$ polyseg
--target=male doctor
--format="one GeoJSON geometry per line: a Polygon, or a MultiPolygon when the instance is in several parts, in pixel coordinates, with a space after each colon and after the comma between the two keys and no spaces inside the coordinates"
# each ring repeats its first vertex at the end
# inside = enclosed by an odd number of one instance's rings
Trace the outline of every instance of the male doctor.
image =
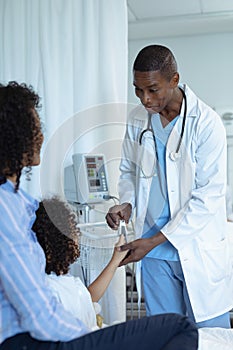
{"type": "Polygon", "coordinates": [[[169,48],[159,45],[150,45],[142,49],[136,57],[133,68],[135,92],[141,103],[129,116],[122,151],[119,186],[120,204],[111,208],[106,216],[107,223],[112,229],[117,229],[121,220],[128,222],[135,212],[136,218],[135,228],[137,239],[121,247],[122,250],[131,250],[120,265],[137,262],[137,284],[140,298],[141,276],[146,305],[147,315],[175,312],[188,316],[195,321],[198,327],[219,327],[230,328],[229,310],[233,307],[232,271],[227,234],[225,197],[226,185],[226,139],[224,127],[219,116],[193,93],[187,85],[179,83],[179,75],[175,58],[169,48]]]}

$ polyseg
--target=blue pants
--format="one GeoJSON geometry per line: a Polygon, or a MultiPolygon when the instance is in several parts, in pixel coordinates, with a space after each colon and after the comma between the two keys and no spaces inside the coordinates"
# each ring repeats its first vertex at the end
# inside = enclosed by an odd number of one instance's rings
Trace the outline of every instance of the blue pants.
{"type": "MultiPolygon", "coordinates": [[[[188,315],[191,320],[195,321],[186,286],[180,262],[178,261],[166,261],[147,257],[142,260],[142,278],[146,309],[147,315],[153,315],[171,312],[178,313],[184,315],[188,315]]],[[[215,327],[230,328],[230,319],[229,312],[206,321],[197,323],[197,327],[215,327]]]]}
{"type": "Polygon", "coordinates": [[[198,332],[195,324],[186,317],[175,314],[164,314],[130,321],[116,325],[108,327],[102,329],[88,334],[72,341],[66,342],[55,342],[41,341],[34,339],[27,333],[20,334],[8,339],[0,345],[0,350],[88,350],[143,350],[197,350],[198,346],[198,332]]]}

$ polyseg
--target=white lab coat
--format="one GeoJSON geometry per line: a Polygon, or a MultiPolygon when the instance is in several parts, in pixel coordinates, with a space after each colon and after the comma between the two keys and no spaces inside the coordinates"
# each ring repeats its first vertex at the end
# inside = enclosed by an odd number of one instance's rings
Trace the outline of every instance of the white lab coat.
{"type": "MultiPolygon", "coordinates": [[[[168,139],[166,156],[167,187],[170,206],[171,219],[161,230],[170,242],[177,248],[179,255],[188,291],[196,322],[200,322],[215,317],[228,311],[233,307],[233,279],[232,262],[230,258],[229,247],[226,225],[226,206],[225,202],[226,180],[226,139],[225,130],[220,118],[214,111],[195,96],[188,86],[184,85],[187,101],[187,115],[186,124],[180,151],[180,157],[175,161],[170,160],[170,152],[175,151],[178,143],[182,124],[182,115],[177,121],[168,139]]],[[[148,202],[151,180],[143,177],[140,169],[143,146],[139,146],[138,142],[141,131],[146,127],[147,117],[145,109],[140,106],[130,113],[125,137],[122,150],[122,160],[120,166],[119,194],[121,203],[128,202],[136,209],[135,229],[137,237],[141,237],[148,202]]],[[[148,170],[152,161],[155,156],[153,138],[149,136],[150,139],[146,147],[148,151],[145,158],[148,164],[148,170]]]]}

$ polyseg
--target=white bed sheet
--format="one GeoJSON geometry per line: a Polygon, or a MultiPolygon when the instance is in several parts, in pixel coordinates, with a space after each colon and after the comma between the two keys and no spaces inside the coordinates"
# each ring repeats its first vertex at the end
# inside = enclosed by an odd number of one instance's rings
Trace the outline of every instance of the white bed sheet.
{"type": "Polygon", "coordinates": [[[198,350],[233,350],[233,329],[229,329],[219,328],[215,327],[217,328],[201,328],[198,330],[199,334],[199,343],[198,350]]]}

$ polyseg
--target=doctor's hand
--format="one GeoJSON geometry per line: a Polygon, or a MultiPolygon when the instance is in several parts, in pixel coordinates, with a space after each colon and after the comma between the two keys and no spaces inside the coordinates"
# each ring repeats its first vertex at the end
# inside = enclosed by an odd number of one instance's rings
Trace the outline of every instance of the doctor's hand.
{"type": "Polygon", "coordinates": [[[117,230],[119,226],[120,222],[120,220],[124,220],[127,224],[128,222],[132,212],[132,207],[130,203],[124,203],[120,205],[116,205],[110,208],[105,218],[106,218],[107,223],[113,230],[117,230]]]}
{"type": "Polygon", "coordinates": [[[168,240],[166,238],[162,233],[163,232],[158,232],[156,235],[148,238],[143,238],[135,240],[129,243],[128,243],[116,248],[116,249],[121,251],[125,251],[129,250],[125,257],[121,262],[119,266],[122,266],[132,262],[136,262],[140,260],[149,252],[154,248],[168,240]]]}
{"type": "Polygon", "coordinates": [[[136,262],[142,259],[150,250],[154,248],[154,246],[148,238],[144,238],[142,239],[138,239],[129,243],[115,248],[119,251],[125,251],[129,250],[125,257],[121,262],[119,265],[120,267],[129,263],[136,262]]]}

